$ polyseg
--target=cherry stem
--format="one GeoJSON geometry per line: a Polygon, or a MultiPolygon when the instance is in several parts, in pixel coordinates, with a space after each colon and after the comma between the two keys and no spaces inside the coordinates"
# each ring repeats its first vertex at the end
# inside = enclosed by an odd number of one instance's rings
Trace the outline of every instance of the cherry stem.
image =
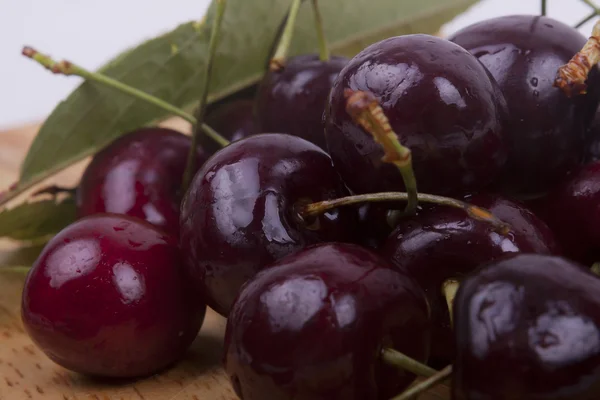
{"type": "Polygon", "coordinates": [[[580,0],[585,4],[589,6],[589,7],[593,9],[596,14],[600,13],[600,8],[595,5],[591,0],[580,0]]]}
{"type": "Polygon", "coordinates": [[[388,120],[374,95],[368,92],[346,89],[344,94],[347,100],[346,110],[353,119],[355,123],[359,124],[382,146],[384,153],[382,161],[393,164],[397,167],[402,176],[407,194],[408,192],[407,204],[404,210],[404,215],[415,215],[419,199],[418,197],[417,184],[412,165],[412,155],[411,150],[401,144],[396,134],[392,129],[388,120]]]}
{"type": "Polygon", "coordinates": [[[436,370],[402,353],[390,348],[383,348],[381,352],[381,357],[383,362],[388,365],[391,366],[408,371],[418,376],[425,377],[431,377],[438,373],[436,370]]]}
{"type": "Polygon", "coordinates": [[[576,24],[575,23],[574,28],[578,29],[579,28],[595,17],[597,14],[597,12],[595,11],[593,12],[583,19],[576,24]]]}
{"type": "Polygon", "coordinates": [[[299,9],[303,0],[293,0],[290,9],[288,17],[281,37],[275,53],[269,64],[270,70],[277,71],[284,67],[291,42],[299,9]]]}
{"type": "Polygon", "coordinates": [[[432,376],[426,379],[406,390],[401,394],[391,399],[392,400],[407,400],[417,398],[415,397],[419,395],[443,381],[449,378],[452,374],[453,369],[452,365],[449,365],[432,376]]]}
{"type": "Polygon", "coordinates": [[[542,16],[546,16],[547,12],[547,1],[545,0],[541,0],[541,14],[542,16]]]}
{"type": "MultiPolygon", "coordinates": [[[[22,51],[23,55],[34,60],[55,74],[61,74],[67,76],[78,76],[90,81],[93,81],[122,92],[160,108],[172,114],[180,117],[193,124],[197,123],[196,118],[179,108],[152,95],[118,81],[103,74],[89,71],[80,66],[65,60],[58,62],[30,47],[24,47],[22,51]]],[[[205,134],[223,146],[226,146],[229,142],[215,131],[207,125],[203,123],[201,126],[205,134]]]]}
{"type": "Polygon", "coordinates": [[[554,82],[554,86],[560,88],[568,98],[574,95],[586,94],[587,90],[586,81],[591,70],[600,60],[600,21],[597,21],[593,28],[591,36],[583,47],[581,51],[574,55],[572,59],[567,64],[560,67],[557,73],[557,76],[554,82]]]}
{"type": "Polygon", "coordinates": [[[454,299],[458,290],[460,284],[458,280],[452,279],[447,279],[442,285],[442,292],[446,300],[451,324],[453,325],[453,311],[454,299]]]}
{"type": "Polygon", "coordinates": [[[593,264],[590,269],[593,274],[600,276],[600,262],[597,262],[593,264]]]}
{"type": "Polygon", "coordinates": [[[329,61],[330,57],[330,53],[328,47],[327,42],[324,31],[322,18],[318,4],[318,0],[312,0],[317,36],[318,36],[319,48],[320,49],[319,53],[321,61],[325,62],[329,61]]]}
{"type": "MultiPolygon", "coordinates": [[[[353,195],[336,199],[328,200],[300,205],[298,211],[298,215],[302,218],[312,217],[320,215],[327,211],[338,207],[371,202],[408,201],[410,198],[410,194],[403,192],[381,192],[358,195],[353,195]]],[[[471,218],[489,223],[501,234],[505,234],[510,230],[510,226],[496,217],[489,211],[474,205],[458,200],[451,198],[428,194],[419,193],[417,196],[419,201],[457,208],[464,210],[471,218]]]]}
{"type": "MultiPolygon", "coordinates": [[[[212,25],[206,64],[202,79],[200,100],[196,114],[197,124],[202,124],[204,121],[209,90],[209,85],[213,67],[221,27],[226,6],[226,0],[216,0],[216,14],[212,25]]],[[[198,130],[194,129],[191,146],[188,155],[187,162],[182,181],[182,187],[184,193],[187,189],[196,171],[196,165],[198,138],[199,134],[198,130]]],[[[219,143],[226,145],[229,143],[219,143]]]]}

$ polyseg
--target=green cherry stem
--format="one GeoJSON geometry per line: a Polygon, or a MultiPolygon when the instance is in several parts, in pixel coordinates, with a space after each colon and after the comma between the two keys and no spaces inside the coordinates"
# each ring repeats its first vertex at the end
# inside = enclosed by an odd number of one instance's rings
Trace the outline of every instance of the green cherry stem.
{"type": "Polygon", "coordinates": [[[18,266],[2,266],[4,267],[0,267],[0,273],[4,272],[13,273],[24,274],[28,273],[31,268],[32,267],[18,266]]]}
{"type": "Polygon", "coordinates": [[[451,364],[432,376],[426,379],[406,390],[401,394],[391,399],[392,400],[407,400],[416,398],[419,395],[443,381],[449,378],[452,374],[453,369],[451,364]]]}
{"type": "MultiPolygon", "coordinates": [[[[382,192],[380,193],[374,193],[358,195],[353,195],[341,198],[299,205],[297,209],[298,216],[302,219],[317,216],[337,207],[359,204],[370,202],[408,201],[410,198],[410,194],[405,192],[382,192]]],[[[418,201],[457,208],[464,210],[471,218],[489,223],[493,226],[496,231],[500,233],[505,234],[510,230],[510,226],[496,217],[489,211],[471,204],[451,198],[423,193],[417,193],[418,201]]]]}
{"type": "Polygon", "coordinates": [[[273,72],[281,69],[284,67],[291,42],[299,9],[303,0],[292,0],[292,2],[285,26],[275,53],[270,62],[269,67],[273,72]]]}
{"type": "MultiPolygon", "coordinates": [[[[181,109],[154,96],[109,77],[101,73],[89,71],[80,66],[65,60],[58,62],[30,47],[24,47],[22,51],[23,55],[34,60],[53,73],[68,76],[78,76],[90,81],[96,82],[124,93],[158,107],[172,114],[180,117],[193,124],[197,123],[196,118],[181,109]]],[[[201,124],[202,130],[210,137],[218,143],[224,146],[228,144],[228,141],[207,125],[201,124]]]]}
{"type": "Polygon", "coordinates": [[[325,35],[323,26],[323,22],[318,3],[318,0],[312,0],[312,4],[313,8],[317,34],[319,45],[319,50],[320,60],[324,62],[329,61],[330,57],[330,53],[328,47],[327,41],[325,35]]]}
{"type": "Polygon", "coordinates": [[[460,284],[458,280],[452,279],[447,279],[442,285],[442,293],[446,300],[451,324],[453,324],[453,311],[454,299],[458,290],[460,284]]]}
{"type": "Polygon", "coordinates": [[[596,14],[600,13],[600,8],[594,4],[591,0],[581,0],[584,4],[588,5],[596,14]]]}
{"type": "Polygon", "coordinates": [[[541,0],[541,14],[542,16],[546,16],[547,12],[547,1],[545,0],[541,0]]]}
{"type": "MultiPolygon", "coordinates": [[[[209,90],[209,86],[221,27],[226,6],[226,0],[216,0],[216,13],[212,25],[207,57],[206,66],[202,78],[200,100],[196,114],[197,124],[202,124],[204,121],[209,90]]],[[[182,187],[184,194],[187,189],[191,181],[196,169],[197,146],[199,133],[195,128],[192,137],[192,143],[188,155],[187,162],[182,181],[182,187]]],[[[222,145],[227,144],[219,142],[222,145]]]]}
{"type": "Polygon", "coordinates": [[[374,95],[368,92],[346,89],[344,94],[347,100],[346,107],[347,112],[357,124],[361,125],[383,148],[384,154],[382,161],[393,164],[397,167],[403,179],[406,190],[408,194],[407,203],[403,215],[415,215],[418,203],[418,197],[417,184],[412,165],[412,154],[410,149],[402,145],[398,139],[382,109],[374,95]]]}
{"type": "Polygon", "coordinates": [[[381,352],[381,358],[384,363],[390,366],[408,371],[418,376],[425,377],[429,377],[434,376],[437,372],[436,370],[393,349],[389,348],[383,348],[381,352]]]}
{"type": "Polygon", "coordinates": [[[589,21],[593,19],[598,13],[595,11],[594,11],[581,20],[576,24],[575,23],[574,28],[578,29],[589,21]]]}
{"type": "Polygon", "coordinates": [[[593,264],[590,269],[593,274],[600,276],[600,262],[597,262],[593,264]]]}

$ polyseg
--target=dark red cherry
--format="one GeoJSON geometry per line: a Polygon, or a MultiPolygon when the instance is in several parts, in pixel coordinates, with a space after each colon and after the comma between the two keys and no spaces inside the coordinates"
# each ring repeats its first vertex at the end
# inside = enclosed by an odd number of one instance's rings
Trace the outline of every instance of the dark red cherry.
{"type": "Polygon", "coordinates": [[[27,332],[46,355],[61,366],[85,374],[109,377],[139,377],[157,372],[180,358],[195,338],[204,318],[205,307],[193,292],[186,278],[176,239],[143,220],[123,215],[109,214],[98,214],[79,220],[67,227],[49,241],[28,274],[22,297],[22,319],[27,332]]]}
{"type": "Polygon", "coordinates": [[[423,292],[412,279],[372,252],[356,245],[329,243],[314,246],[279,260],[247,283],[236,300],[228,320],[225,342],[225,368],[239,397],[245,400],[280,400],[299,399],[322,400],[387,400],[398,393],[414,379],[413,375],[384,365],[379,358],[382,347],[391,347],[421,361],[427,360],[429,334],[428,306],[423,292]]]}
{"type": "MultiPolygon", "coordinates": [[[[205,122],[227,140],[234,141],[259,133],[256,125],[254,113],[254,101],[246,99],[232,101],[224,104],[216,108],[206,116],[205,122]]],[[[209,154],[213,154],[222,148],[222,147],[209,137],[202,132],[198,133],[199,142],[203,149],[209,154]]]]}
{"type": "Polygon", "coordinates": [[[512,400],[597,400],[600,389],[600,280],[580,266],[562,258],[540,255],[521,254],[491,263],[463,281],[455,299],[454,308],[455,339],[457,352],[453,375],[453,400],[483,399],[512,400]]]}
{"type": "Polygon", "coordinates": [[[539,209],[539,213],[553,230],[567,257],[588,265],[594,262],[600,261],[600,162],[595,162],[579,169],[564,182],[560,184],[547,195],[539,209]]]}
{"type": "MultiPolygon", "coordinates": [[[[106,212],[124,214],[144,219],[173,235],[179,235],[179,212],[181,196],[180,189],[191,142],[190,138],[176,131],[164,128],[142,128],[120,137],[96,154],[84,173],[77,191],[77,206],[80,217],[106,212]]],[[[198,148],[197,162],[200,166],[206,158],[202,150],[198,148]]]]}
{"type": "Polygon", "coordinates": [[[298,56],[288,59],[282,69],[268,72],[263,79],[259,87],[256,100],[257,116],[262,132],[279,132],[286,133],[301,137],[326,150],[323,120],[323,114],[332,85],[339,73],[349,60],[344,57],[334,56],[325,62],[320,60],[318,55],[311,54],[298,56]]]}
{"type": "Polygon", "coordinates": [[[188,266],[211,307],[223,315],[227,314],[242,284],[271,262],[314,243],[326,241],[345,241],[353,239],[356,231],[356,215],[353,208],[345,207],[330,211],[319,217],[302,220],[297,217],[297,205],[310,202],[337,198],[348,194],[334,167],[330,157],[314,144],[295,136],[284,134],[262,134],[252,136],[233,143],[211,157],[194,178],[182,204],[181,225],[181,246],[188,266]]]}
{"type": "Polygon", "coordinates": [[[521,205],[503,198],[487,195],[478,195],[469,199],[473,204],[487,208],[496,216],[513,227],[511,231],[505,235],[496,232],[491,224],[469,218],[463,210],[445,207],[439,207],[421,212],[417,217],[401,221],[381,249],[381,254],[392,261],[400,268],[415,278],[427,294],[432,310],[432,322],[434,326],[432,345],[431,364],[437,367],[442,367],[452,362],[454,354],[451,327],[446,300],[442,293],[442,285],[447,279],[460,280],[474,270],[481,264],[503,256],[507,253],[520,252],[552,254],[558,251],[554,238],[547,226],[532,213],[521,205]]]}
{"type": "Polygon", "coordinates": [[[600,161],[600,108],[595,114],[594,118],[588,129],[587,135],[586,148],[586,162],[591,162],[600,161]]]}
{"type": "Polygon", "coordinates": [[[342,71],[333,87],[326,114],[326,136],[328,148],[337,169],[352,191],[359,193],[404,190],[403,181],[395,166],[382,162],[383,151],[367,132],[353,122],[346,110],[346,99],[344,93],[347,89],[371,92],[378,100],[402,144],[411,149],[416,177],[420,191],[431,193],[460,193],[487,185],[497,176],[505,162],[503,118],[505,118],[506,107],[499,91],[483,66],[470,54],[460,47],[446,40],[426,35],[417,34],[390,38],[370,46],[354,57],[342,71]]]}
{"type": "Polygon", "coordinates": [[[499,186],[508,193],[525,197],[530,197],[542,194],[582,161],[584,153],[584,142],[585,130],[598,103],[597,90],[600,85],[600,75],[594,70],[587,83],[594,95],[569,98],[559,89],[553,86],[558,69],[572,58],[586,42],[586,38],[575,29],[551,18],[532,15],[513,15],[490,19],[471,25],[452,36],[450,40],[470,51],[487,67],[498,83],[509,106],[509,126],[508,133],[509,157],[506,172],[499,186]]]}

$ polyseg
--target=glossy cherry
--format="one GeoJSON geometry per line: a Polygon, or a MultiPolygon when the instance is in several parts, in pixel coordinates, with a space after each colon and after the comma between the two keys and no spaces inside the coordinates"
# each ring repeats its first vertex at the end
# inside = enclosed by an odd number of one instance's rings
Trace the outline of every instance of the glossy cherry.
{"type": "MultiPolygon", "coordinates": [[[[222,136],[231,142],[259,133],[255,119],[254,112],[254,101],[247,99],[241,99],[228,102],[216,108],[206,115],[205,122],[222,136]]],[[[202,132],[198,132],[198,140],[203,149],[209,154],[213,154],[222,148],[219,144],[202,132]]]]}
{"type": "Polygon", "coordinates": [[[544,400],[597,400],[600,386],[600,280],[581,266],[562,258],[547,256],[522,254],[491,263],[463,281],[455,299],[454,311],[455,339],[457,352],[453,376],[453,399],[544,400]]]}
{"type": "Polygon", "coordinates": [[[295,136],[284,134],[262,134],[252,136],[233,143],[211,157],[194,178],[182,204],[181,225],[181,245],[187,265],[211,307],[223,315],[227,314],[242,284],[273,261],[303,248],[309,244],[325,241],[352,241],[356,231],[356,215],[353,208],[343,207],[309,220],[298,219],[297,206],[309,202],[337,198],[348,194],[334,167],[330,157],[314,144],[295,136]]]}
{"type": "Polygon", "coordinates": [[[384,244],[380,251],[383,256],[391,260],[400,268],[415,278],[418,283],[425,289],[432,309],[432,322],[434,326],[432,345],[431,364],[437,367],[442,367],[452,362],[454,353],[452,342],[452,333],[446,300],[442,293],[442,284],[449,279],[460,280],[474,270],[481,264],[503,256],[507,253],[520,252],[551,254],[558,252],[555,240],[549,228],[538,218],[522,205],[500,197],[484,194],[471,197],[470,202],[491,211],[494,215],[513,227],[511,231],[504,235],[495,231],[491,224],[469,218],[463,210],[441,206],[421,212],[417,217],[402,220],[384,244]]]}
{"type": "Polygon", "coordinates": [[[564,249],[565,255],[574,260],[590,265],[594,262],[600,261],[600,196],[600,162],[595,162],[579,169],[566,180],[555,188],[548,194],[539,208],[539,213],[555,233],[557,238],[564,249]]]}
{"type": "Polygon", "coordinates": [[[258,122],[262,132],[278,132],[287,133],[301,137],[326,150],[323,120],[323,114],[331,88],[340,71],[348,62],[347,58],[336,56],[332,57],[327,61],[321,61],[318,55],[308,54],[287,59],[282,69],[267,72],[260,85],[257,93],[256,104],[258,122]]]}
{"type": "Polygon", "coordinates": [[[225,368],[239,397],[245,400],[284,400],[293,399],[330,400],[387,400],[408,385],[415,377],[406,372],[388,367],[381,362],[380,355],[382,347],[392,347],[418,360],[425,361],[428,353],[428,306],[423,292],[412,279],[372,252],[356,245],[329,243],[313,246],[277,261],[246,284],[234,304],[228,321],[225,343],[225,368]]]}
{"type": "MultiPolygon", "coordinates": [[[[170,129],[154,127],[142,128],[120,137],[96,154],[84,173],[77,191],[77,206],[80,217],[106,212],[124,214],[144,219],[173,235],[178,235],[179,227],[179,212],[181,197],[180,189],[191,141],[189,137],[170,129]]],[[[206,159],[203,151],[198,147],[197,164],[201,165],[206,159]]]]}
{"type": "Polygon", "coordinates": [[[176,239],[143,220],[116,214],[100,214],[77,220],[50,240],[33,266],[26,279],[22,300],[22,319],[26,330],[34,341],[49,358],[66,368],[85,374],[109,377],[139,377],[157,372],[180,358],[195,338],[204,318],[205,307],[188,283],[176,239]]]}
{"type": "Polygon", "coordinates": [[[509,126],[508,133],[509,157],[506,172],[499,186],[508,193],[525,197],[530,197],[542,194],[581,162],[584,154],[584,140],[586,128],[598,103],[598,90],[600,86],[600,76],[595,70],[590,76],[588,83],[591,94],[569,98],[559,89],[553,86],[558,69],[572,58],[587,41],[576,29],[550,18],[532,15],[513,15],[489,19],[470,26],[454,34],[450,39],[471,52],[486,66],[498,83],[509,106],[509,126]]]}
{"type": "Polygon", "coordinates": [[[596,112],[593,120],[588,129],[587,135],[586,148],[586,162],[591,162],[600,161],[600,110],[596,112]]]}
{"type": "Polygon", "coordinates": [[[488,185],[498,174],[505,163],[504,134],[505,103],[496,85],[476,58],[460,47],[446,40],[426,35],[417,34],[390,38],[369,46],[351,60],[342,71],[332,89],[326,115],[326,136],[328,149],[340,174],[353,192],[362,193],[401,190],[404,188],[401,176],[395,167],[382,161],[383,151],[367,132],[353,122],[346,110],[345,90],[349,89],[371,92],[378,100],[402,144],[411,149],[417,182],[421,191],[434,194],[461,193],[488,185]]]}

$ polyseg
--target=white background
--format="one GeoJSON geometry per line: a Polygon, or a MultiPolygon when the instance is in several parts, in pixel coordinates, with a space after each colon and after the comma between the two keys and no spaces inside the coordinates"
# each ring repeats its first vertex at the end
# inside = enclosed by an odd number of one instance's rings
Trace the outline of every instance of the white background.
{"type": "MultiPolygon", "coordinates": [[[[137,0],[0,0],[0,129],[12,127],[20,124],[39,121],[53,109],[55,105],[80,83],[79,78],[54,76],[20,55],[22,45],[30,45],[59,59],[67,58],[90,69],[95,69],[119,52],[141,41],[173,28],[183,22],[195,19],[200,19],[209,4],[209,0],[179,0],[159,1],[137,0]]],[[[489,17],[518,13],[539,13],[539,0],[484,0],[444,28],[444,33],[451,33],[469,24],[489,17]]],[[[548,0],[548,15],[569,24],[574,24],[590,12],[589,8],[578,0],[548,0]]],[[[590,35],[592,23],[587,23],[581,30],[586,37],[590,35]]]]}

